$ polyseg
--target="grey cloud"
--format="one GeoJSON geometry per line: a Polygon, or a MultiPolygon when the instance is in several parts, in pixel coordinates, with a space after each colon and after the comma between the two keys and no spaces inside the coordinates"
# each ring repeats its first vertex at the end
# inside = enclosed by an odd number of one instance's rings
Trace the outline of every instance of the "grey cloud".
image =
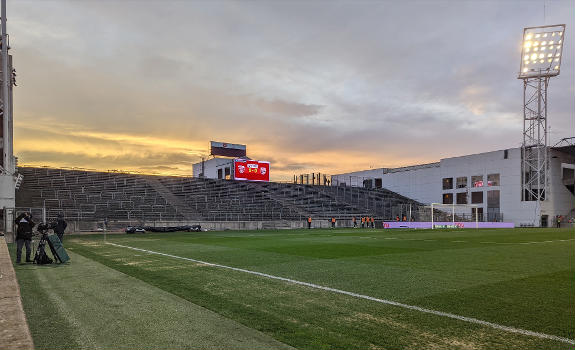
{"type": "Polygon", "coordinates": [[[256,102],[258,107],[262,110],[263,113],[268,114],[283,116],[290,117],[288,116],[298,117],[311,116],[317,114],[320,110],[322,106],[305,104],[284,101],[276,99],[270,101],[261,99],[256,102]]]}
{"type": "MultiPolygon", "coordinates": [[[[16,117],[31,123],[42,114],[104,132],[129,132],[139,136],[154,133],[170,137],[197,140],[228,139],[243,143],[263,157],[273,156],[285,170],[297,163],[297,153],[314,154],[326,151],[367,153],[382,164],[392,155],[408,161],[425,158],[432,161],[444,156],[516,146],[521,137],[522,85],[516,78],[522,27],[543,24],[541,3],[520,1],[450,2],[446,1],[316,2],[210,2],[150,1],[143,7],[136,1],[33,2],[22,0],[11,5],[11,38],[20,85],[16,91],[16,117]],[[51,40],[45,39],[46,27],[51,40]]],[[[561,76],[551,80],[549,113],[553,137],[566,136],[575,128],[573,113],[575,106],[573,80],[574,70],[573,49],[573,3],[566,0],[547,3],[547,23],[567,23],[565,54],[561,76]]],[[[311,166],[329,166],[338,160],[320,160],[311,166]]]]}

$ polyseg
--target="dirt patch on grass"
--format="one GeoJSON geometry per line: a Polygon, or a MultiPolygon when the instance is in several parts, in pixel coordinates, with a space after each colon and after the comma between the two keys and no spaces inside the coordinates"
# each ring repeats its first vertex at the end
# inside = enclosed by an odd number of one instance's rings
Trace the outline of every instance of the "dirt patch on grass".
{"type": "Polygon", "coordinates": [[[91,247],[103,247],[104,245],[104,243],[102,242],[92,241],[74,240],[73,239],[72,243],[84,246],[91,247]]]}
{"type": "Polygon", "coordinates": [[[483,347],[481,345],[461,338],[445,337],[427,332],[419,332],[418,337],[425,341],[423,342],[419,341],[414,344],[414,348],[423,347],[430,349],[457,349],[472,350],[477,349],[483,347]]]}
{"type": "Polygon", "coordinates": [[[372,314],[364,313],[354,313],[354,315],[348,318],[351,322],[360,321],[367,321],[382,324],[396,328],[406,329],[411,328],[411,326],[393,319],[390,317],[376,316],[372,314]]]}
{"type": "Polygon", "coordinates": [[[125,261],[124,260],[123,265],[133,266],[137,266],[146,265],[151,263],[155,263],[155,261],[143,260],[145,261],[125,261]]]}
{"type": "Polygon", "coordinates": [[[206,266],[205,264],[195,263],[191,264],[181,265],[173,265],[163,266],[159,265],[153,266],[145,266],[141,269],[151,271],[166,271],[181,270],[198,267],[206,266]]]}

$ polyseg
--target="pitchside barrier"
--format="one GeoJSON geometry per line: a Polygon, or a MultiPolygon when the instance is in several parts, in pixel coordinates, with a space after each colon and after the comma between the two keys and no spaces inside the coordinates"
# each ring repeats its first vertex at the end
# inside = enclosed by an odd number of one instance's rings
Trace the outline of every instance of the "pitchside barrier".
{"type": "MultiPolygon", "coordinates": [[[[286,229],[297,229],[308,228],[307,220],[279,220],[257,221],[139,221],[129,221],[68,221],[67,233],[78,232],[117,232],[124,231],[128,226],[141,227],[170,227],[192,225],[199,225],[204,229],[212,231],[233,230],[263,230],[286,229]]],[[[333,227],[330,219],[317,219],[313,218],[311,227],[314,229],[333,227]]],[[[353,228],[353,222],[351,218],[341,219],[337,218],[335,228],[353,228]]],[[[375,228],[383,228],[384,221],[375,217],[375,228]]],[[[361,223],[358,215],[357,227],[361,229],[361,223]]]]}
{"type": "Polygon", "coordinates": [[[382,226],[386,229],[396,229],[400,228],[407,229],[430,229],[453,228],[462,228],[460,229],[469,228],[514,228],[515,224],[511,222],[442,222],[402,222],[385,222],[382,226]]]}
{"type": "MultiPolygon", "coordinates": [[[[296,220],[292,221],[284,220],[276,220],[274,221],[161,221],[115,221],[111,222],[99,221],[68,221],[67,233],[80,232],[123,232],[128,226],[141,227],[170,227],[192,225],[200,225],[203,229],[211,231],[236,230],[266,230],[289,229],[299,229],[308,228],[307,220],[296,220]]],[[[376,229],[410,228],[420,228],[424,229],[439,228],[513,228],[515,224],[507,222],[489,222],[453,221],[439,221],[435,222],[427,221],[386,221],[376,218],[374,223],[376,229]]],[[[317,229],[322,228],[326,229],[332,227],[331,219],[312,219],[312,229],[317,229]]],[[[350,219],[337,219],[335,228],[353,228],[353,221],[350,219]]],[[[358,217],[356,228],[361,228],[361,222],[358,217]]]]}

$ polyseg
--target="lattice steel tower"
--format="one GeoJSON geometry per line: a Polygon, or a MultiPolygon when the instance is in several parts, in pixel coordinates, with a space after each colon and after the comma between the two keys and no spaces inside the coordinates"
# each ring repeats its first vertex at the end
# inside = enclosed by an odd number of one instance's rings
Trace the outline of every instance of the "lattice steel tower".
{"type": "Polygon", "coordinates": [[[547,114],[549,77],[558,76],[560,72],[565,24],[535,27],[524,28],[522,53],[520,71],[518,78],[523,80],[524,99],[523,104],[523,119],[524,117],[522,152],[522,201],[545,201],[549,178],[548,139],[547,114]]]}

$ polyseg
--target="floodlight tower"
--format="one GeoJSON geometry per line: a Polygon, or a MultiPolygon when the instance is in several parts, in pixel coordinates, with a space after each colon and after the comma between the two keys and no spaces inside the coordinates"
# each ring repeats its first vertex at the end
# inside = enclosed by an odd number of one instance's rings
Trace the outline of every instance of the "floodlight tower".
{"type": "Polygon", "coordinates": [[[550,78],[559,75],[560,71],[565,28],[564,24],[524,28],[520,70],[518,78],[523,80],[523,114],[524,118],[523,129],[522,158],[522,201],[545,201],[548,182],[548,172],[549,168],[547,130],[547,111],[548,99],[547,90],[550,78]]]}
{"type": "Polygon", "coordinates": [[[0,93],[0,146],[1,150],[0,163],[0,209],[3,209],[4,221],[4,227],[0,228],[6,236],[7,242],[11,242],[13,238],[13,218],[9,215],[13,215],[12,208],[15,208],[15,191],[18,177],[16,173],[16,164],[13,152],[13,128],[12,109],[13,103],[12,94],[15,81],[15,74],[12,67],[12,57],[9,53],[9,39],[6,27],[6,0],[0,0],[0,13],[1,17],[0,22],[0,93]]]}

